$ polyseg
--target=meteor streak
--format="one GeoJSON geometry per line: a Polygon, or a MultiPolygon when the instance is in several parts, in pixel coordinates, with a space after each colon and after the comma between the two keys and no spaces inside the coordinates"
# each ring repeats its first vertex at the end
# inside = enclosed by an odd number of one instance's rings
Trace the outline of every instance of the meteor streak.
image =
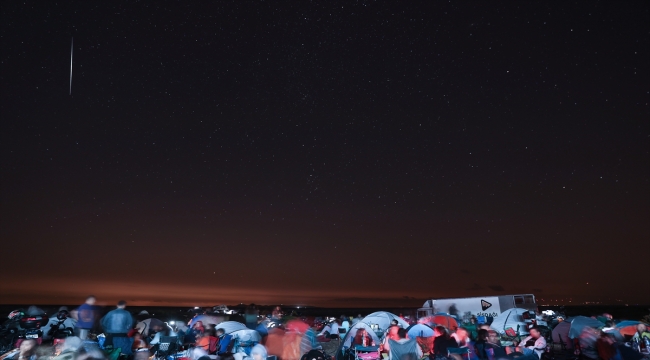
{"type": "Polygon", "coordinates": [[[72,74],[73,54],[73,38],[71,38],[71,49],[70,66],[70,78],[69,91],[69,95],[71,95],[72,74]]]}

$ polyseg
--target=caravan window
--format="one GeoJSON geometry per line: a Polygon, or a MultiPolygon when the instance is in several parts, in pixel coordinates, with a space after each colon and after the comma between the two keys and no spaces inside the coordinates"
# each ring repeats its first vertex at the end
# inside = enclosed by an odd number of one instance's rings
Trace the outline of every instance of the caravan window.
{"type": "Polygon", "coordinates": [[[420,311],[416,312],[418,313],[418,318],[422,318],[427,316],[428,314],[428,312],[426,311],[420,311]]]}
{"type": "Polygon", "coordinates": [[[535,303],[534,298],[532,295],[526,295],[525,297],[524,295],[524,300],[525,304],[533,304],[535,303]]]}
{"type": "Polygon", "coordinates": [[[523,296],[514,296],[514,301],[515,305],[520,305],[524,304],[524,300],[523,296]]]}

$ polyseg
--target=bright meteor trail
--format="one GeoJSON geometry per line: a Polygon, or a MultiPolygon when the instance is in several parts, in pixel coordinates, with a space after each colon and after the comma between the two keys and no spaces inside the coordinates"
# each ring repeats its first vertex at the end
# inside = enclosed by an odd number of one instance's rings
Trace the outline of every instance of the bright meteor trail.
{"type": "Polygon", "coordinates": [[[70,78],[69,91],[69,95],[71,95],[71,91],[72,75],[73,54],[73,38],[71,38],[71,51],[70,68],[70,78]]]}

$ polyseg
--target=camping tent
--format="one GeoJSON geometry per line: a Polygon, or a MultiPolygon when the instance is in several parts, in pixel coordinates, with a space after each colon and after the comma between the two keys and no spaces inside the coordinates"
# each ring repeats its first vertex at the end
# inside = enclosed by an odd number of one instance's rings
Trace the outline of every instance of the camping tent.
{"type": "Polygon", "coordinates": [[[616,330],[619,331],[621,335],[633,336],[637,332],[636,328],[638,324],[645,324],[647,327],[648,325],[644,323],[639,321],[626,320],[616,324],[616,330]]]}
{"type": "Polygon", "coordinates": [[[414,339],[417,337],[430,337],[434,336],[434,332],[432,328],[424,324],[417,324],[410,326],[407,330],[408,336],[409,338],[414,339]]]}
{"type": "Polygon", "coordinates": [[[433,329],[427,325],[423,324],[416,324],[411,326],[407,329],[408,337],[412,339],[416,339],[420,347],[424,353],[429,353],[433,349],[434,333],[433,329]]]}
{"type": "Polygon", "coordinates": [[[406,329],[409,325],[406,321],[396,315],[389,312],[381,311],[369,314],[361,321],[369,325],[377,324],[380,330],[387,330],[390,325],[391,321],[396,320],[401,327],[406,329]]]}
{"type": "Polygon", "coordinates": [[[225,321],[220,323],[215,326],[215,329],[222,329],[224,330],[226,334],[230,334],[236,331],[245,330],[249,329],[244,324],[234,321],[225,321]]]}
{"type": "Polygon", "coordinates": [[[603,323],[595,319],[589,317],[581,316],[577,316],[566,320],[571,322],[571,327],[570,327],[568,336],[572,339],[578,338],[582,332],[585,327],[590,327],[596,329],[602,328],[604,325],[603,323]]]}
{"type": "Polygon", "coordinates": [[[380,339],[375,333],[369,325],[363,322],[358,322],[357,324],[353,325],[347,333],[344,339],[341,343],[339,350],[341,350],[341,347],[348,348],[351,346],[352,342],[356,335],[359,329],[365,329],[368,334],[377,345],[381,344],[380,343],[380,339]]]}
{"type": "Polygon", "coordinates": [[[445,313],[439,313],[433,315],[421,318],[418,321],[419,324],[423,324],[427,325],[434,328],[437,324],[443,326],[451,331],[455,331],[458,327],[458,323],[456,319],[450,315],[445,313]]]}
{"type": "Polygon", "coordinates": [[[498,332],[498,333],[503,334],[507,328],[511,328],[516,331],[521,335],[528,333],[526,324],[521,315],[529,310],[525,309],[517,308],[512,308],[501,313],[499,316],[495,317],[490,327],[498,332]]]}

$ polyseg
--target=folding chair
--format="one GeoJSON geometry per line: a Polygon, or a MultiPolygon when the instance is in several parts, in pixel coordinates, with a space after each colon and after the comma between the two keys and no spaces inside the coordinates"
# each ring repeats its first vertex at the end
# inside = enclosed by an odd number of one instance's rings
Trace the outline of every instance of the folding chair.
{"type": "Polygon", "coordinates": [[[175,336],[162,336],[158,345],[158,348],[155,353],[154,356],[155,359],[166,359],[168,356],[172,356],[175,360],[178,350],[178,338],[175,336]]]}
{"type": "Polygon", "coordinates": [[[380,358],[379,350],[379,346],[368,346],[364,347],[360,345],[353,345],[354,352],[354,356],[356,360],[376,360],[380,358]]]}
{"type": "Polygon", "coordinates": [[[464,359],[468,359],[469,360],[470,356],[470,351],[469,347],[464,347],[462,348],[448,348],[448,353],[449,355],[453,354],[457,354],[462,356],[464,359]]]}

